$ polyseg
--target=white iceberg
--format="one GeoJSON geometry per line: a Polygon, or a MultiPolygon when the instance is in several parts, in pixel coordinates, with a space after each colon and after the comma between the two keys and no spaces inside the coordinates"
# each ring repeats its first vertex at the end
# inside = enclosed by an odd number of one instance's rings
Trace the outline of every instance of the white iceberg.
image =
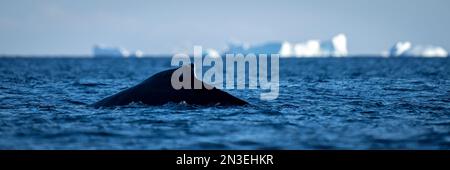
{"type": "Polygon", "coordinates": [[[94,57],[141,57],[143,56],[143,52],[140,50],[136,50],[135,52],[131,52],[128,50],[124,48],[120,47],[109,46],[101,45],[94,45],[92,52],[94,57]]]}
{"type": "Polygon", "coordinates": [[[293,49],[296,48],[290,43],[286,41],[282,43],[281,48],[279,52],[280,56],[284,57],[289,56],[287,57],[292,56],[294,55],[293,49]]]}
{"type": "Polygon", "coordinates": [[[339,57],[342,56],[346,56],[348,55],[347,44],[347,38],[344,34],[340,34],[336,36],[332,39],[333,49],[334,47],[333,54],[331,55],[339,57]]]}
{"type": "MultiPolygon", "coordinates": [[[[326,56],[341,57],[346,56],[348,55],[347,44],[347,39],[345,35],[343,34],[339,34],[331,39],[330,41],[310,40],[305,43],[298,43],[294,45],[294,50],[293,52],[294,56],[299,57],[315,57],[326,56]]],[[[286,55],[284,56],[288,56],[290,55],[286,55]]],[[[283,55],[285,54],[280,54],[283,55]]]]}
{"type": "Polygon", "coordinates": [[[294,46],[294,49],[291,55],[283,54],[279,54],[282,55],[284,57],[289,57],[293,56],[300,57],[310,57],[317,56],[321,55],[321,46],[320,41],[316,40],[309,40],[308,42],[302,43],[293,44],[292,46],[294,46]]]}
{"type": "Polygon", "coordinates": [[[406,54],[414,56],[431,57],[446,57],[448,56],[448,52],[443,48],[438,46],[417,46],[413,48],[406,54]]]}
{"type": "Polygon", "coordinates": [[[400,56],[404,54],[409,50],[410,50],[412,46],[411,42],[405,41],[407,42],[399,42],[394,45],[390,50],[389,52],[390,54],[388,55],[393,56],[400,56]]]}
{"type": "Polygon", "coordinates": [[[129,57],[133,57],[140,58],[144,56],[144,53],[140,50],[136,50],[135,52],[130,54],[129,57]]]}
{"type": "Polygon", "coordinates": [[[389,56],[394,57],[402,57],[406,56],[419,57],[446,57],[448,56],[448,52],[443,48],[438,46],[428,45],[419,45],[413,46],[411,42],[405,41],[407,42],[399,42],[394,45],[389,51],[388,57],[389,56]]]}
{"type": "Polygon", "coordinates": [[[282,42],[274,42],[253,46],[246,44],[233,44],[229,45],[228,50],[226,50],[225,54],[236,54],[240,53],[245,55],[250,53],[259,54],[280,54],[281,57],[318,57],[329,56],[340,57],[348,55],[347,46],[347,37],[343,34],[339,34],[331,39],[330,41],[310,40],[303,43],[291,43],[286,41],[282,42]]]}

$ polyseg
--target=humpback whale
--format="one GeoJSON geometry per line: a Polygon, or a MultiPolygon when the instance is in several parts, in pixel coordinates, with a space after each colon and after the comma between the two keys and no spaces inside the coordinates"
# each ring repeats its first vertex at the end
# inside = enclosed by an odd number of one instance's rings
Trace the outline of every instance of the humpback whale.
{"type": "MultiPolygon", "coordinates": [[[[93,104],[94,107],[109,107],[126,105],[135,102],[140,102],[149,105],[162,105],[170,102],[179,103],[184,102],[188,104],[199,105],[243,105],[248,104],[247,102],[231,95],[226,92],[216,88],[196,78],[194,72],[194,64],[189,65],[185,65],[178,68],[168,70],[157,73],[140,83],[134,86],[117,93],[111,96],[105,98],[93,104]],[[200,89],[176,89],[172,86],[171,79],[174,72],[179,68],[186,69],[190,69],[192,79],[191,83],[193,88],[195,83],[202,83],[203,87],[200,89]]],[[[180,76],[181,80],[184,77],[180,76]]]]}

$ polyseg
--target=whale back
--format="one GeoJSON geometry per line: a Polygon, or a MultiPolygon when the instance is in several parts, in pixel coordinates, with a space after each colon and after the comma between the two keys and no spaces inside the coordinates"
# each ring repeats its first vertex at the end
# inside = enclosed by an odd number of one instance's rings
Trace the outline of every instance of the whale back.
{"type": "Polygon", "coordinates": [[[195,78],[193,65],[184,65],[185,69],[190,69],[191,77],[191,87],[194,87],[195,80],[203,85],[201,89],[181,89],[177,90],[172,87],[171,80],[173,73],[180,68],[163,71],[152,76],[135,86],[129,88],[111,96],[105,98],[93,104],[94,107],[106,107],[126,105],[134,102],[137,103],[143,103],[149,105],[162,105],[170,102],[177,103],[186,102],[187,104],[200,105],[243,105],[248,104],[247,102],[231,95],[224,91],[218,89],[195,78]]]}

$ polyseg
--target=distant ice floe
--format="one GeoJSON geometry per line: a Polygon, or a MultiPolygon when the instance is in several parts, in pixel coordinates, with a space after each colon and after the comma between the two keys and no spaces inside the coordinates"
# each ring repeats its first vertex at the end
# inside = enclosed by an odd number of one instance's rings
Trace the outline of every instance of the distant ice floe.
{"type": "Polygon", "coordinates": [[[136,57],[141,57],[143,56],[143,52],[140,50],[136,50],[135,52],[131,52],[128,50],[124,48],[120,47],[109,46],[101,45],[94,45],[92,52],[94,57],[136,57]]]}
{"type": "Polygon", "coordinates": [[[301,43],[293,43],[285,41],[283,42],[272,42],[254,46],[251,46],[247,44],[231,44],[225,52],[225,54],[236,54],[240,53],[245,55],[250,53],[259,54],[280,54],[281,57],[326,57],[330,56],[335,57],[342,57],[348,55],[347,44],[347,37],[343,34],[339,34],[328,41],[311,40],[301,43]]]}
{"type": "Polygon", "coordinates": [[[393,57],[401,57],[405,56],[418,57],[446,57],[448,56],[448,52],[443,48],[438,46],[428,45],[419,45],[413,46],[411,42],[406,41],[404,42],[399,42],[394,45],[389,51],[386,56],[393,57]]]}

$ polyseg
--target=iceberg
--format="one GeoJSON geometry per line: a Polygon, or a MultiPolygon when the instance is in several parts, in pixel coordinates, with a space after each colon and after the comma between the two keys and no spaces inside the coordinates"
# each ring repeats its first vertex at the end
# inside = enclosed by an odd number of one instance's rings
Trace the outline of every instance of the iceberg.
{"type": "Polygon", "coordinates": [[[448,56],[448,52],[443,48],[439,46],[427,45],[419,45],[413,46],[411,42],[407,41],[403,42],[397,42],[389,51],[389,52],[388,56],[393,57],[403,57],[407,56],[416,57],[446,57],[448,56]]]}
{"type": "Polygon", "coordinates": [[[137,57],[138,58],[143,57],[144,53],[140,50],[136,50],[134,53],[133,55],[132,53],[132,57],[137,57]]]}
{"type": "Polygon", "coordinates": [[[347,44],[347,39],[345,35],[343,34],[339,34],[335,36],[330,40],[326,41],[314,40],[310,40],[305,43],[298,43],[294,45],[294,51],[293,53],[295,57],[319,57],[324,56],[341,57],[346,56],[348,55],[347,44]]]}
{"type": "Polygon", "coordinates": [[[94,57],[141,57],[143,56],[143,52],[140,50],[136,50],[135,52],[131,52],[128,50],[124,48],[120,47],[109,46],[101,45],[94,45],[92,52],[94,57]]]}
{"type": "MultiPolygon", "coordinates": [[[[305,43],[298,43],[293,45],[294,47],[294,51],[290,53],[292,53],[297,57],[307,57],[320,56],[321,54],[321,46],[320,41],[316,40],[310,40],[305,43]]],[[[288,55],[282,54],[283,57],[291,57],[288,55]]]]}
{"type": "Polygon", "coordinates": [[[292,56],[294,55],[293,48],[294,48],[292,44],[286,41],[282,43],[281,48],[279,52],[280,56],[284,57],[288,56],[286,57],[292,56]]]}
{"type": "Polygon", "coordinates": [[[130,52],[124,48],[107,46],[103,45],[95,45],[92,50],[94,58],[95,57],[128,57],[130,54],[130,52]]]}
{"type": "Polygon", "coordinates": [[[428,57],[446,57],[448,56],[448,52],[443,48],[438,46],[416,46],[407,52],[406,54],[411,56],[428,57]]]}
{"type": "Polygon", "coordinates": [[[404,54],[409,50],[410,50],[412,46],[411,42],[405,41],[407,42],[399,42],[394,45],[389,51],[389,56],[400,56],[404,54]]]}
{"type": "Polygon", "coordinates": [[[251,53],[258,54],[280,54],[280,57],[322,57],[327,56],[340,57],[348,55],[347,46],[347,37],[343,34],[339,34],[328,41],[310,40],[300,43],[291,43],[287,41],[281,42],[273,42],[252,46],[245,44],[230,44],[225,54],[236,54],[240,53],[246,55],[251,53]]]}
{"type": "Polygon", "coordinates": [[[335,53],[332,55],[339,57],[343,56],[347,56],[348,55],[347,44],[347,38],[345,34],[340,34],[336,36],[332,39],[332,43],[334,48],[333,52],[335,53]]]}

